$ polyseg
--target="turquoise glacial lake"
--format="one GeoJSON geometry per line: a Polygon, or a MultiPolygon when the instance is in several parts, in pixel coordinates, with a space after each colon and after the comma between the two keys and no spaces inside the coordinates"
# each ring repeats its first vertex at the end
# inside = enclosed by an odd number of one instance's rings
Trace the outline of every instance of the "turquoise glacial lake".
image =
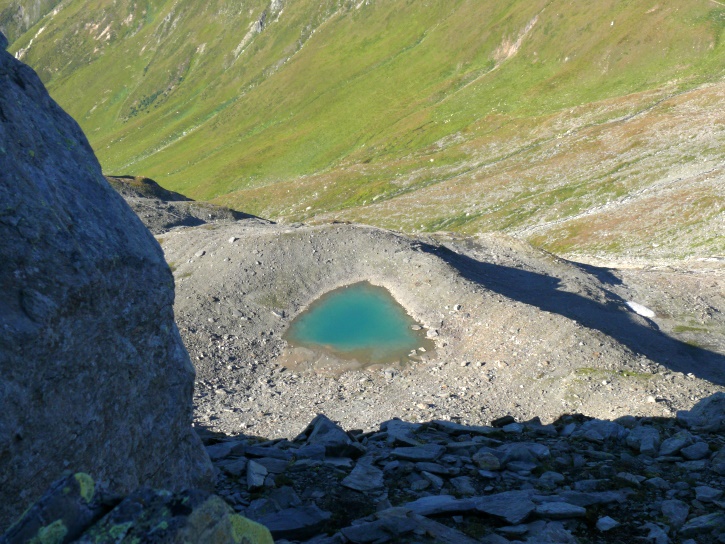
{"type": "Polygon", "coordinates": [[[393,297],[386,289],[362,282],[334,290],[322,296],[292,321],[284,337],[291,345],[326,351],[341,359],[355,359],[364,365],[382,363],[401,362],[407,360],[412,350],[423,347],[425,352],[434,349],[434,343],[426,338],[422,331],[416,331],[411,328],[418,324],[393,297]]]}

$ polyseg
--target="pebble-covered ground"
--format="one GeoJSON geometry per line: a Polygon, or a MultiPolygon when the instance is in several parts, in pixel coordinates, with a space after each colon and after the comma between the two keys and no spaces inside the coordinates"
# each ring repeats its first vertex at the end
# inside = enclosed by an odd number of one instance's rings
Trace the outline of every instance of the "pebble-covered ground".
{"type": "Polygon", "coordinates": [[[628,416],[668,416],[723,388],[724,286],[722,267],[699,262],[700,268],[686,271],[663,267],[653,271],[622,270],[571,263],[503,235],[485,235],[472,238],[431,237],[411,238],[381,229],[354,225],[274,225],[256,219],[170,231],[158,237],[176,278],[176,318],[182,337],[197,369],[196,424],[232,435],[241,433],[274,439],[294,437],[320,412],[348,429],[372,430],[393,417],[416,423],[437,419],[479,425],[508,414],[522,421],[537,417],[547,423],[568,412],[606,419],[628,416]],[[367,368],[290,348],[281,337],[291,319],[322,294],[334,288],[363,280],[386,287],[436,341],[436,351],[420,352],[402,364],[367,368]],[[688,329],[690,344],[669,337],[692,315],[701,331],[688,329]]]}

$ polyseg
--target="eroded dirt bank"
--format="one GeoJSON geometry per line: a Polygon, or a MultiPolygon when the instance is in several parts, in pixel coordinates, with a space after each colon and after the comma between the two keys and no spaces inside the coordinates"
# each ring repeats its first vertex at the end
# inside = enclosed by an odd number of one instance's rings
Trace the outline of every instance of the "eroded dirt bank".
{"type": "MultiPolygon", "coordinates": [[[[395,416],[410,421],[448,419],[469,424],[484,424],[507,413],[524,420],[538,415],[545,422],[571,411],[603,419],[626,415],[669,415],[716,391],[723,390],[725,362],[722,352],[694,347],[671,339],[659,330],[658,317],[642,318],[627,307],[628,297],[647,292],[651,285],[638,276],[639,283],[624,284],[621,276],[607,270],[570,263],[499,234],[455,239],[446,236],[413,239],[388,231],[357,225],[273,225],[257,220],[170,231],[159,237],[176,279],[176,319],[197,371],[196,423],[227,433],[289,438],[299,433],[316,413],[323,413],[346,428],[371,429],[395,416]],[[341,372],[325,362],[297,357],[292,369],[285,367],[290,351],[281,337],[290,320],[320,295],[336,287],[364,280],[387,288],[434,337],[438,347],[403,365],[341,372]]],[[[712,317],[722,329],[722,270],[709,269],[703,294],[712,317]]]]}

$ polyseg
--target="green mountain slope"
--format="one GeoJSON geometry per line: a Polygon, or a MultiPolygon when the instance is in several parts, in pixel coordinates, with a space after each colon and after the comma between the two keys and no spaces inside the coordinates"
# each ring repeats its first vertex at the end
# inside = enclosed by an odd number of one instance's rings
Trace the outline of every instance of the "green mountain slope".
{"type": "Polygon", "coordinates": [[[49,13],[56,5],[60,3],[60,0],[0,0],[0,29],[11,42],[22,36],[28,30],[49,13]]]}
{"type": "Polygon", "coordinates": [[[56,99],[81,123],[108,174],[145,174],[170,189],[274,219],[352,219],[404,230],[508,230],[555,251],[621,252],[626,250],[649,251],[658,243],[663,255],[725,253],[712,228],[723,216],[724,116],[717,105],[723,96],[725,7],[709,0],[576,2],[561,0],[497,1],[489,0],[285,0],[213,1],[65,0],[12,43],[11,49],[37,70],[56,99]],[[671,208],[693,191],[699,196],[684,215],[671,208]],[[643,215],[658,226],[649,230],[625,220],[643,215]]]}

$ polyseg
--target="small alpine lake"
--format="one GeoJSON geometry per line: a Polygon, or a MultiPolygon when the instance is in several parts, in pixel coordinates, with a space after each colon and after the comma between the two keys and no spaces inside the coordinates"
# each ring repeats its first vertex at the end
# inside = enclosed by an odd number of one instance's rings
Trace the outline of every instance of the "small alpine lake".
{"type": "Polygon", "coordinates": [[[319,298],[293,320],[284,336],[290,345],[316,351],[320,350],[342,360],[355,360],[362,366],[403,362],[420,352],[432,351],[436,345],[425,337],[424,331],[386,289],[366,282],[361,282],[330,291],[319,298]]]}

